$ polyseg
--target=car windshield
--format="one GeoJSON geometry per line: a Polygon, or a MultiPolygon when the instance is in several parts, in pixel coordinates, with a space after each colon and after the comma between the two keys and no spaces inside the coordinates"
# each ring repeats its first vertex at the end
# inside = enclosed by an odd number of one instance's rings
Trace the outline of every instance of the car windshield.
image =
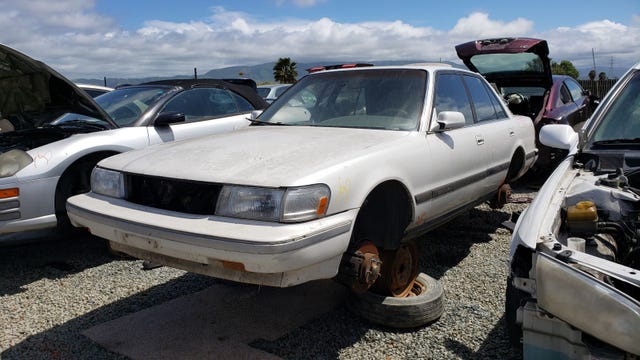
{"type": "Polygon", "coordinates": [[[630,79],[624,87],[612,100],[606,109],[602,109],[604,112],[592,133],[590,140],[591,145],[608,145],[623,146],[632,145],[636,148],[640,142],[640,71],[637,71],[630,79]]]}
{"type": "Polygon", "coordinates": [[[499,53],[495,54],[482,54],[473,56],[470,60],[480,73],[487,75],[497,73],[544,73],[544,66],[542,61],[539,56],[533,53],[518,53],[512,54],[499,53]]]}
{"type": "Polygon", "coordinates": [[[123,127],[130,126],[151,106],[164,94],[170,91],[173,88],[162,86],[134,86],[117,89],[98,97],[94,100],[107,112],[117,125],[123,127]]]}
{"type": "Polygon", "coordinates": [[[270,90],[270,88],[262,87],[258,87],[257,90],[258,95],[264,98],[265,97],[269,94],[270,90]]]}
{"type": "Polygon", "coordinates": [[[305,77],[293,86],[259,117],[259,122],[269,124],[329,127],[342,127],[396,130],[417,130],[424,100],[427,72],[415,69],[368,69],[356,71],[342,71],[319,73],[305,77]]]}

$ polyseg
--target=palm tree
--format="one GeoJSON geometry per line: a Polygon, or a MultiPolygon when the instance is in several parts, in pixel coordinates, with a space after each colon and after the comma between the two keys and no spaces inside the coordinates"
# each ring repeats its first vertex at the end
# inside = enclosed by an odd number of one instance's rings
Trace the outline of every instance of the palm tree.
{"type": "Polygon", "coordinates": [[[274,79],[280,83],[286,84],[287,83],[294,83],[298,75],[296,68],[296,63],[291,61],[291,59],[287,57],[288,58],[279,58],[276,64],[274,65],[273,70],[274,79]]]}

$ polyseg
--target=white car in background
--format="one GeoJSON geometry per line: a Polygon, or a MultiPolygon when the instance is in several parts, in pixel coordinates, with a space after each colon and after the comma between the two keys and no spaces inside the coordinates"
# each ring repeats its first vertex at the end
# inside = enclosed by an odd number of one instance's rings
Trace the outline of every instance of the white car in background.
{"type": "Polygon", "coordinates": [[[292,85],[290,84],[273,84],[269,85],[263,85],[257,86],[257,91],[259,95],[265,99],[268,103],[272,103],[275,100],[285,91],[292,85]]]}
{"type": "Polygon", "coordinates": [[[507,184],[521,176],[536,160],[534,129],[530,118],[512,115],[490,85],[479,74],[439,64],[390,67],[364,67],[313,72],[297,82],[259,116],[251,127],[221,136],[211,136],[122,154],[101,161],[92,173],[92,192],[70,198],[66,206],[73,224],[111,241],[112,249],[154,262],[233,281],[283,287],[334,277],[355,291],[363,315],[374,321],[397,327],[417,326],[436,319],[442,312],[442,291],[419,272],[419,261],[414,239],[482,201],[497,197],[504,200],[507,184]],[[419,311],[385,305],[396,300],[418,305],[419,311]],[[412,316],[399,315],[398,311],[410,311],[412,316]],[[370,309],[385,306],[384,311],[370,309]]]}
{"type": "Polygon", "coordinates": [[[525,359],[636,359],[640,356],[640,65],[638,63],[617,82],[600,104],[579,135],[568,125],[544,125],[540,132],[540,141],[547,146],[569,151],[569,156],[557,167],[538,192],[534,200],[518,220],[515,228],[510,251],[510,275],[507,283],[505,315],[508,333],[513,344],[521,349],[525,359]]]}
{"type": "Polygon", "coordinates": [[[63,228],[68,224],[65,207],[66,199],[71,195],[88,191],[91,170],[98,161],[111,155],[151,145],[209,134],[229,131],[248,126],[247,116],[255,109],[261,109],[269,105],[255,93],[255,81],[246,79],[226,80],[203,79],[199,80],[170,80],[120,88],[99,96],[95,101],[85,92],[46,65],[0,44],[0,88],[2,95],[0,102],[0,235],[59,226],[63,228]]]}

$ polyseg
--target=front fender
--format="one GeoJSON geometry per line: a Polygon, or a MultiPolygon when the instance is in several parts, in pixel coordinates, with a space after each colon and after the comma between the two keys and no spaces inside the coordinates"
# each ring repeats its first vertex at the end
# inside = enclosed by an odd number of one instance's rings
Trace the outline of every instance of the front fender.
{"type": "Polygon", "coordinates": [[[526,210],[519,218],[514,228],[509,255],[512,259],[516,250],[520,245],[524,246],[530,249],[535,249],[538,242],[544,241],[545,237],[553,235],[560,224],[561,218],[560,212],[565,200],[565,195],[568,188],[575,177],[578,171],[572,168],[573,160],[573,156],[569,156],[560,164],[546,181],[540,189],[532,202],[526,210]]]}

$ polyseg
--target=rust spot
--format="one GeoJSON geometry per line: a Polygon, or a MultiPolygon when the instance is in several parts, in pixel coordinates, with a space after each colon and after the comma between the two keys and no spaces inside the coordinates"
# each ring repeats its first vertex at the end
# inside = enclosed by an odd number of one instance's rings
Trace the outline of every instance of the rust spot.
{"type": "Polygon", "coordinates": [[[245,268],[244,264],[238,262],[226,261],[221,261],[224,268],[237,271],[246,271],[245,268]]]}

